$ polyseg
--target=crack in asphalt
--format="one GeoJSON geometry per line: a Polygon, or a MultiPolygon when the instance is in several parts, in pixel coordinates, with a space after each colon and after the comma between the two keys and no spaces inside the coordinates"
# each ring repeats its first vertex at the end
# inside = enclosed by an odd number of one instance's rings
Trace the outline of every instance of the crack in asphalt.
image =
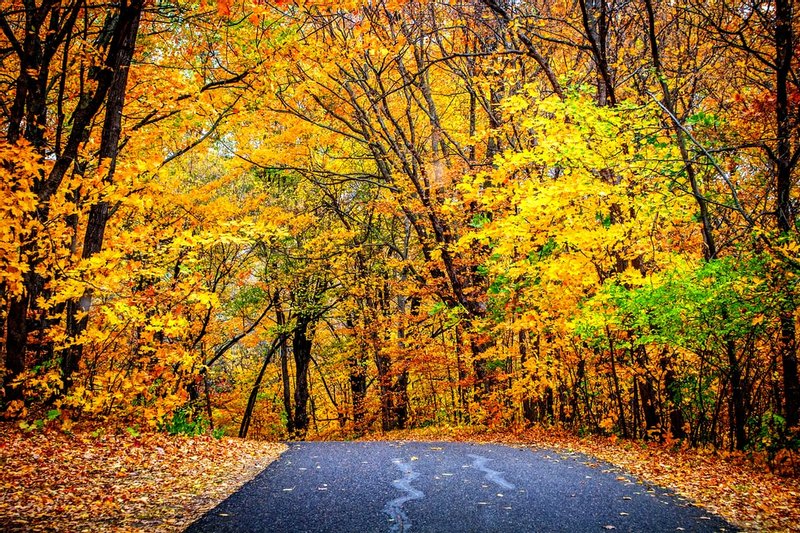
{"type": "Polygon", "coordinates": [[[473,459],[472,466],[480,470],[485,473],[485,479],[505,489],[510,490],[515,488],[515,486],[503,478],[503,473],[489,468],[485,464],[492,459],[483,456],[472,454],[467,455],[473,459]]]}
{"type": "Polygon", "coordinates": [[[403,510],[403,505],[409,501],[421,499],[426,495],[423,492],[411,486],[411,483],[418,478],[420,474],[414,470],[410,463],[406,463],[401,459],[395,459],[392,461],[401,471],[404,477],[394,480],[392,483],[394,487],[406,493],[406,495],[396,498],[388,502],[384,507],[383,512],[388,515],[393,522],[390,531],[393,533],[405,533],[411,529],[411,521],[403,510]]]}

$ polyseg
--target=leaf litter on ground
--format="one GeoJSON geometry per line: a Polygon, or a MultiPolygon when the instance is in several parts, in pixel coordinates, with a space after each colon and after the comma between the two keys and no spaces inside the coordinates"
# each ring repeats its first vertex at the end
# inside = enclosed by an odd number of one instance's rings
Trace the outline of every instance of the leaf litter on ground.
{"type": "Polygon", "coordinates": [[[224,437],[220,440],[207,436],[171,436],[161,433],[110,433],[79,431],[67,434],[52,428],[27,432],[10,423],[0,423],[0,531],[141,531],[166,532],[181,531],[205,512],[211,509],[274,461],[286,448],[284,444],[244,440],[224,437]]]}

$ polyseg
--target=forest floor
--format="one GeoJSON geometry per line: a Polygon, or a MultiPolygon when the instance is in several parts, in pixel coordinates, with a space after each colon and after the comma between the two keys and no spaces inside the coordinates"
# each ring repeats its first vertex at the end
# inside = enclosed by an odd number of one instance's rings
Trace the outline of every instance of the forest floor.
{"type": "MultiPolygon", "coordinates": [[[[495,443],[552,449],[564,454],[582,454],[624,469],[637,477],[640,481],[654,484],[670,489],[745,531],[800,531],[800,479],[797,475],[798,465],[783,464],[784,476],[771,472],[761,456],[690,449],[678,446],[617,439],[613,437],[579,437],[567,432],[549,429],[531,429],[514,432],[477,431],[471,428],[459,428],[431,428],[416,430],[390,432],[368,438],[364,440],[454,441],[495,443]]],[[[800,458],[795,456],[785,460],[797,462],[800,458]]]]}
{"type": "Polygon", "coordinates": [[[190,437],[161,434],[140,434],[132,430],[111,433],[100,430],[67,432],[48,428],[24,431],[12,423],[0,423],[0,531],[131,531],[179,532],[251,479],[279,456],[286,448],[283,444],[251,441],[224,437],[220,440],[207,436],[190,437]]]}

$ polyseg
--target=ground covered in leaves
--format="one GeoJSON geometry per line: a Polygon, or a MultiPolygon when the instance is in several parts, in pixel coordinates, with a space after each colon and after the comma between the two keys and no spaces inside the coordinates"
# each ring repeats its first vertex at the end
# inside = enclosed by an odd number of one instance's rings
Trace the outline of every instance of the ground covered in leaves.
{"type": "Polygon", "coordinates": [[[588,464],[600,468],[604,466],[591,458],[614,465],[636,476],[640,482],[647,482],[670,489],[715,514],[719,515],[744,531],[800,531],[800,479],[795,475],[779,475],[771,472],[758,456],[688,449],[679,446],[603,437],[578,438],[574,434],[550,429],[533,429],[516,432],[479,432],[469,428],[436,428],[388,433],[378,438],[396,440],[450,440],[501,443],[551,449],[563,454],[581,454],[589,456],[588,464]]]}
{"type": "Polygon", "coordinates": [[[0,531],[180,531],[206,511],[211,509],[277,458],[284,449],[285,445],[226,438],[219,440],[206,436],[191,437],[160,434],[138,434],[132,431],[117,433],[89,431],[66,434],[58,430],[43,429],[26,432],[9,423],[1,423],[0,428],[0,531]]]}

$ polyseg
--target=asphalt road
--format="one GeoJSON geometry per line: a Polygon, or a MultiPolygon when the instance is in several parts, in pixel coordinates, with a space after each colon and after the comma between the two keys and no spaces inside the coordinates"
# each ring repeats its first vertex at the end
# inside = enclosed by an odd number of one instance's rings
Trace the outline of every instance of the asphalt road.
{"type": "Polygon", "coordinates": [[[449,532],[487,532],[508,533],[531,532],[592,532],[615,531],[659,532],[689,531],[703,532],[735,530],[725,522],[658,487],[640,483],[611,466],[580,455],[569,455],[520,447],[454,443],[310,442],[295,444],[261,474],[188,528],[188,532],[364,533],[449,532]]]}

